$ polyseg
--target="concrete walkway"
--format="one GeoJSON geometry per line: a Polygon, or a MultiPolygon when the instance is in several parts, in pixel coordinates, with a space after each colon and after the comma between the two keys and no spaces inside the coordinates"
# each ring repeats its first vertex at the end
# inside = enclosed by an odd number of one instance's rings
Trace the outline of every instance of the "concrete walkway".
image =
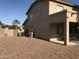
{"type": "MultiPolygon", "coordinates": [[[[79,41],[70,41],[68,45],[70,46],[71,45],[79,45],[79,41]]],[[[64,41],[54,40],[53,41],[54,43],[63,44],[64,46],[64,41]]]]}

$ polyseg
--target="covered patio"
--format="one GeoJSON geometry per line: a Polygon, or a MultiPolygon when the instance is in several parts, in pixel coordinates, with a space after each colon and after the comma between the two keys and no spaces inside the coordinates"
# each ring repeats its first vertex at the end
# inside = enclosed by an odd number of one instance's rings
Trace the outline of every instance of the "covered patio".
{"type": "Polygon", "coordinates": [[[49,29],[50,33],[50,41],[56,42],[57,43],[61,43],[65,45],[74,45],[74,43],[77,44],[79,44],[79,23],[78,18],[79,20],[78,13],[74,12],[70,12],[70,11],[65,10],[63,11],[62,11],[58,13],[56,13],[50,16],[49,23],[49,27],[50,31],[49,29]]]}
{"type": "Polygon", "coordinates": [[[78,45],[79,43],[79,23],[77,22],[71,22],[67,23],[60,23],[52,24],[51,27],[54,27],[54,31],[55,30],[53,35],[51,37],[54,39],[52,41],[56,43],[58,43],[68,45],[78,45]]]}

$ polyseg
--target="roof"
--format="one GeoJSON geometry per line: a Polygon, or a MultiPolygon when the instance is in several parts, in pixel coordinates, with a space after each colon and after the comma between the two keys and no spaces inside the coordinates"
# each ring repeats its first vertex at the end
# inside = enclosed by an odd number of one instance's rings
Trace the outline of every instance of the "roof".
{"type": "Polygon", "coordinates": [[[27,18],[22,25],[24,25],[28,20],[28,18],[27,18]]]}
{"type": "Polygon", "coordinates": [[[12,25],[7,25],[3,23],[0,21],[0,25],[4,28],[10,28],[11,26],[12,25]]]}
{"type": "Polygon", "coordinates": [[[5,27],[5,24],[0,21],[0,25],[3,27],[5,27]]]}

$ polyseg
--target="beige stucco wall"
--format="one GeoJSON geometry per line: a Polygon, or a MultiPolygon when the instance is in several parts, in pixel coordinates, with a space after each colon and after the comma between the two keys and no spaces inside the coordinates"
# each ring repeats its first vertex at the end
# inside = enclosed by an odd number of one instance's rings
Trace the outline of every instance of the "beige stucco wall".
{"type": "Polygon", "coordinates": [[[13,29],[4,28],[0,27],[0,38],[3,37],[10,37],[14,36],[13,29]]]}
{"type": "Polygon", "coordinates": [[[4,28],[1,26],[0,27],[0,38],[5,37],[17,37],[19,32],[20,33],[22,32],[20,30],[16,30],[12,29],[4,28]]]}
{"type": "Polygon", "coordinates": [[[3,31],[3,37],[13,37],[14,35],[14,30],[12,29],[4,28],[3,31]]]}
{"type": "Polygon", "coordinates": [[[57,13],[57,3],[50,1],[49,2],[49,15],[56,13],[57,13]]]}
{"type": "Polygon", "coordinates": [[[3,35],[3,29],[1,25],[0,26],[0,37],[4,36],[3,35]]]}
{"type": "MultiPolygon", "coordinates": [[[[76,19],[79,15],[77,15],[77,11],[74,11],[72,7],[65,5],[59,4],[62,6],[63,6],[63,10],[67,10],[67,18],[68,18],[70,22],[77,22],[77,19],[76,19]],[[72,14],[73,12],[73,16],[72,14]]],[[[60,3],[52,2],[54,1],[49,1],[49,15],[56,13],[57,13],[57,5],[60,3]]]]}

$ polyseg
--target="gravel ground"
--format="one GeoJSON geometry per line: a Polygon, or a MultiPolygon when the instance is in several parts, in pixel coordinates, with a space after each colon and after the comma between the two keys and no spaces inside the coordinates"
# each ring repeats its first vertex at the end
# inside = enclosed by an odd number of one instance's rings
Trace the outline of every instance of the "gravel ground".
{"type": "Polygon", "coordinates": [[[24,38],[0,38],[0,59],[79,59],[79,46],[78,45],[76,46],[66,46],[58,44],[53,43],[46,41],[32,38],[28,38],[22,37],[24,38]]]}

